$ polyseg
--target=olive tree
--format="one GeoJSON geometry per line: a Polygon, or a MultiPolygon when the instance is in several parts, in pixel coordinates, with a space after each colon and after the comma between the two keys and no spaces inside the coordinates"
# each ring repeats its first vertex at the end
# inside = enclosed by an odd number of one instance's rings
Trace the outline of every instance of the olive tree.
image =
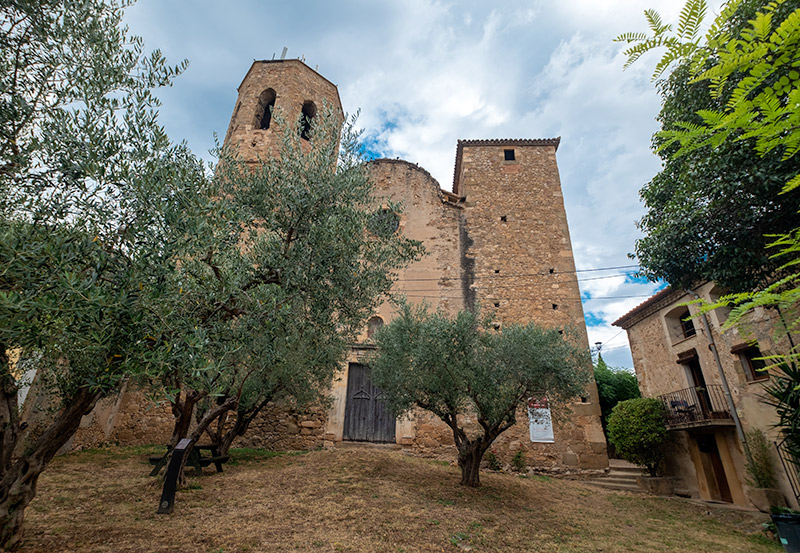
{"type": "Polygon", "coordinates": [[[158,52],[145,56],[140,39],[127,35],[121,24],[125,2],[103,1],[22,0],[2,3],[0,10],[0,89],[0,364],[0,548],[11,549],[20,541],[24,511],[35,494],[38,477],[56,453],[74,434],[82,418],[100,398],[116,391],[123,379],[142,373],[148,284],[168,278],[172,248],[181,248],[200,234],[195,224],[214,214],[207,201],[215,195],[201,165],[184,146],[171,144],[156,120],[157,102],[152,88],[168,84],[185,66],[169,67],[158,52]],[[49,421],[19,446],[29,421],[21,420],[17,396],[22,376],[9,360],[20,352],[35,362],[39,387],[51,393],[56,406],[49,421]]]}
{"type": "Polygon", "coordinates": [[[386,395],[389,406],[397,416],[418,408],[430,411],[451,428],[457,449],[462,485],[476,487],[480,485],[479,470],[482,457],[497,437],[515,424],[518,410],[526,405],[531,396],[545,393],[551,401],[562,403],[583,393],[592,372],[588,350],[576,346],[556,328],[544,328],[534,324],[505,326],[501,332],[493,330],[488,320],[470,311],[462,311],[453,319],[440,312],[430,313],[425,306],[418,308],[404,306],[398,316],[379,331],[376,337],[377,353],[370,361],[371,379],[386,395]],[[474,416],[478,427],[471,427],[464,423],[474,416]]]}
{"type": "Polygon", "coordinates": [[[176,419],[171,445],[188,436],[194,443],[206,432],[224,456],[235,438],[244,434],[252,421],[269,402],[281,399],[299,406],[320,399],[328,388],[350,345],[393,284],[394,271],[420,255],[421,246],[382,224],[386,211],[400,208],[377,197],[353,127],[354,117],[342,124],[341,114],[323,108],[305,135],[300,132],[300,121],[286,121],[279,112],[274,113],[272,128],[283,136],[278,154],[253,166],[238,158],[235,151],[223,149],[213,180],[226,192],[218,201],[226,205],[216,239],[202,251],[189,251],[175,266],[175,270],[163,283],[164,294],[151,308],[153,354],[163,364],[164,382],[176,419]]]}

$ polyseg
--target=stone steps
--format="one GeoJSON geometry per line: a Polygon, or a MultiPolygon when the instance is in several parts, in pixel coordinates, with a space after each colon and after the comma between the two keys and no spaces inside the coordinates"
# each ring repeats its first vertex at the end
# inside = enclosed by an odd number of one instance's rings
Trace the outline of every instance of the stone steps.
{"type": "Polygon", "coordinates": [[[645,492],[637,483],[636,478],[644,473],[642,468],[622,460],[616,459],[609,459],[609,472],[604,475],[587,480],[587,483],[607,489],[643,493],[645,492]]]}
{"type": "Polygon", "coordinates": [[[372,449],[395,450],[399,450],[403,448],[400,444],[392,443],[379,443],[360,441],[342,441],[335,443],[335,448],[340,449],[372,449]]]}

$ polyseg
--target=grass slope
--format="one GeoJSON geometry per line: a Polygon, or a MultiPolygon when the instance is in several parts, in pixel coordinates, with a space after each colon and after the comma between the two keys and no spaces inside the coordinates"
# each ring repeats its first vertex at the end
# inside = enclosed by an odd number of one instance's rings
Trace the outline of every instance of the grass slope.
{"type": "Polygon", "coordinates": [[[239,461],[226,465],[224,473],[190,479],[188,489],[178,492],[175,512],[168,516],[155,514],[161,489],[159,479],[148,478],[147,456],[162,448],[115,448],[73,454],[56,459],[40,480],[39,493],[26,514],[27,532],[21,552],[173,552],[232,553],[255,552],[520,552],[742,552],[753,553],[782,551],[780,547],[759,535],[759,524],[751,514],[725,510],[710,510],[682,501],[601,490],[579,482],[488,473],[482,475],[483,488],[460,488],[458,468],[439,462],[405,456],[401,452],[367,449],[316,451],[301,455],[262,455],[257,450],[233,451],[239,461]]]}

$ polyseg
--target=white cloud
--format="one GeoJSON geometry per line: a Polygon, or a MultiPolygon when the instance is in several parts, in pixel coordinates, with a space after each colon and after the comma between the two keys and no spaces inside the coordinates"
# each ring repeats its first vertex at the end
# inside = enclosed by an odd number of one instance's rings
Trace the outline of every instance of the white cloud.
{"type": "MultiPolygon", "coordinates": [[[[451,188],[456,141],[460,138],[538,138],[562,136],[558,159],[576,263],[580,269],[630,264],[626,256],[638,234],[634,223],[643,213],[637,190],[657,172],[660,162],[648,150],[660,102],[649,77],[656,55],[645,58],[623,73],[622,46],[610,41],[621,32],[647,29],[642,11],[652,6],[674,21],[682,3],[671,0],[565,0],[558,2],[523,0],[489,3],[476,0],[418,0],[270,3],[245,0],[235,2],[161,0],[132,6],[127,19],[133,31],[144,36],[149,47],[159,46],[173,62],[189,57],[192,66],[173,88],[163,92],[162,121],[173,138],[185,138],[200,155],[213,145],[212,132],[224,134],[235,100],[237,87],[253,59],[269,59],[287,45],[290,57],[304,56],[309,65],[338,85],[344,107],[349,113],[361,108],[360,124],[369,138],[386,147],[386,157],[401,157],[427,168],[445,189],[451,188]]],[[[590,327],[590,341],[606,341],[620,331],[608,324],[643,300],[639,298],[589,301],[584,307],[592,320],[603,319],[604,325],[590,327]]],[[[640,295],[655,292],[655,285],[629,283],[620,278],[582,282],[582,289],[594,296],[640,295]]],[[[711,11],[718,10],[721,0],[714,0],[711,11]]]]}

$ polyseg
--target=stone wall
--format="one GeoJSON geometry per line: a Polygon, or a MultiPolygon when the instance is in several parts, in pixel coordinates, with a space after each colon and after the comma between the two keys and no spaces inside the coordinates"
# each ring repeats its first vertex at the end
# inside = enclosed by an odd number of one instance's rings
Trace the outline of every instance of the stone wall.
{"type": "Polygon", "coordinates": [[[245,436],[234,441],[233,447],[249,447],[280,451],[285,450],[310,450],[319,448],[323,446],[323,434],[325,422],[325,410],[319,406],[297,411],[285,405],[269,404],[259,416],[254,420],[245,436]]]}
{"type": "MultiPolygon", "coordinates": [[[[119,395],[102,400],[91,413],[83,417],[80,427],[72,440],[65,447],[63,452],[98,447],[109,444],[131,445],[168,444],[175,420],[167,403],[158,404],[142,390],[126,386],[119,395]]],[[[235,440],[233,447],[250,447],[274,450],[308,450],[322,447],[326,410],[320,406],[311,406],[300,411],[284,404],[270,402],[251,424],[245,436],[235,440]]],[[[208,437],[202,436],[201,443],[208,443],[208,437]]]]}
{"type": "MultiPolygon", "coordinates": [[[[484,313],[493,313],[499,325],[512,323],[525,324],[532,322],[544,326],[571,327],[577,334],[578,344],[588,350],[588,342],[556,159],[557,139],[535,140],[471,140],[458,142],[454,190],[464,198],[464,208],[468,238],[466,256],[474,261],[474,300],[484,313]]],[[[606,443],[600,422],[600,408],[594,379],[590,379],[585,395],[560,413],[554,411],[556,444],[531,444],[527,437],[527,416],[517,417],[521,422],[499,441],[498,448],[521,446],[553,461],[554,466],[593,468],[607,467],[606,443]]],[[[582,368],[591,375],[591,366],[582,368]]]]}

